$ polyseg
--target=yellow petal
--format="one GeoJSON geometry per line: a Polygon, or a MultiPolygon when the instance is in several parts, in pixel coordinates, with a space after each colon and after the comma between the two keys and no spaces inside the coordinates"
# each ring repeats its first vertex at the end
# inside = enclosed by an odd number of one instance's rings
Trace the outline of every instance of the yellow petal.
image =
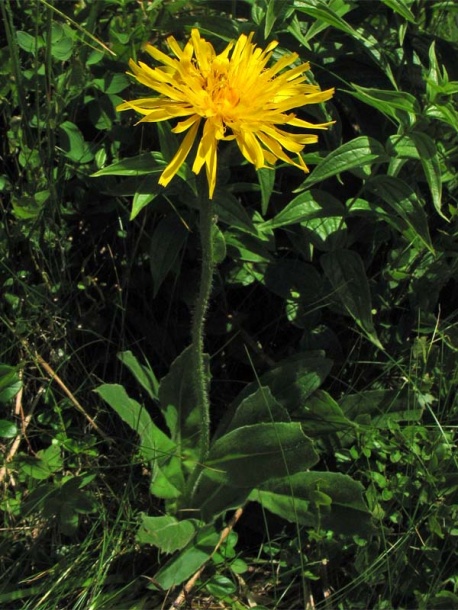
{"type": "Polygon", "coordinates": [[[251,132],[243,131],[236,135],[236,141],[244,157],[258,169],[264,167],[264,153],[256,137],[251,132]]]}
{"type": "Polygon", "coordinates": [[[183,140],[176,154],[159,178],[159,184],[165,187],[172,179],[178,171],[183,163],[186,159],[194,142],[200,122],[200,117],[197,117],[195,122],[183,140]]]}

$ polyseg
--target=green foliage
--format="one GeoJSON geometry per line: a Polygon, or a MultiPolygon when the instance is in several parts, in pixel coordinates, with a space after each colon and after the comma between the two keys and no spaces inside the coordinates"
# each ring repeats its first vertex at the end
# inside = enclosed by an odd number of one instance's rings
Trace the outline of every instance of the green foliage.
{"type": "Polygon", "coordinates": [[[0,374],[0,428],[3,532],[0,544],[0,604],[15,607],[160,608],[168,588],[182,583],[207,561],[201,593],[231,607],[301,608],[312,598],[317,607],[388,608],[458,608],[458,585],[455,573],[458,504],[456,466],[457,243],[457,10],[452,2],[332,0],[282,2],[277,0],[201,1],[17,2],[6,0],[0,4],[4,27],[0,35],[1,158],[0,181],[0,328],[2,343],[0,374]],[[242,32],[254,31],[259,46],[278,39],[275,60],[292,51],[312,64],[311,80],[337,93],[323,108],[299,108],[298,117],[319,122],[336,121],[303,156],[311,171],[306,177],[287,165],[255,172],[229,141],[220,143],[217,188],[213,205],[219,228],[214,233],[217,269],[206,327],[213,423],[211,450],[204,464],[197,464],[198,419],[187,347],[199,266],[197,181],[188,164],[164,190],[156,181],[180,142],[167,124],[134,126],[137,118],[114,111],[120,101],[149,94],[126,74],[129,57],[147,62],[141,47],[146,40],[165,51],[164,40],[171,33],[182,42],[195,26],[219,49],[242,32]],[[212,557],[227,510],[247,505],[239,528],[212,557]],[[155,580],[147,592],[143,573],[155,580]]]}

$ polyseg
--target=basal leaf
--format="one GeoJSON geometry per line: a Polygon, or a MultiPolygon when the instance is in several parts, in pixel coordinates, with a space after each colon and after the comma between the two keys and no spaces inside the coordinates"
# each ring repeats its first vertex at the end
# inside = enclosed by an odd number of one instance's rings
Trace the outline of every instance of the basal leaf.
{"type": "Polygon", "coordinates": [[[125,351],[118,354],[118,358],[130,371],[136,380],[148,394],[151,399],[158,400],[158,391],[159,383],[154,373],[150,367],[141,364],[131,351],[125,351]]]}
{"type": "Polygon", "coordinates": [[[358,534],[367,535],[372,533],[371,516],[363,499],[363,486],[345,474],[326,472],[315,472],[300,472],[286,478],[278,480],[272,480],[250,494],[250,500],[258,502],[266,509],[288,521],[310,527],[331,530],[337,533],[349,535],[358,534]]]}
{"type": "Polygon", "coordinates": [[[173,558],[168,562],[155,574],[153,582],[165,590],[170,589],[181,584],[197,572],[202,565],[209,559],[219,539],[220,534],[215,530],[214,526],[211,525],[201,529],[198,533],[195,541],[191,542],[189,546],[181,552],[178,556],[173,558]]]}
{"type": "Polygon", "coordinates": [[[116,412],[121,418],[126,423],[140,436],[140,452],[144,460],[153,462],[156,460],[164,461],[176,451],[176,445],[172,440],[154,424],[146,408],[133,399],[129,397],[124,387],[118,384],[104,384],[95,390],[116,412]]]}
{"type": "Polygon", "coordinates": [[[282,421],[285,422],[291,421],[287,411],[278,401],[276,401],[268,387],[260,387],[256,392],[246,398],[239,404],[227,429],[226,433],[245,426],[259,423],[278,422],[282,421]]]}
{"type": "Polygon", "coordinates": [[[355,427],[355,424],[348,419],[337,402],[325,391],[319,389],[310,396],[305,403],[292,413],[293,419],[301,422],[304,432],[312,437],[319,436],[326,434],[332,434],[344,429],[355,427]]]}
{"type": "MultiPolygon", "coordinates": [[[[173,362],[167,375],[160,380],[159,395],[160,406],[173,439],[180,443],[180,452],[194,460],[198,445],[197,440],[200,431],[200,414],[195,396],[192,357],[192,346],[188,346],[173,362]]],[[[206,355],[207,379],[209,379],[209,359],[206,355]]]]}
{"type": "Polygon", "coordinates": [[[300,424],[292,423],[273,422],[249,425],[233,430],[216,440],[211,446],[206,464],[205,476],[213,481],[220,482],[235,487],[252,488],[271,478],[279,477],[309,468],[318,461],[318,456],[315,451],[312,441],[304,435],[300,424]]]}
{"type": "Polygon", "coordinates": [[[174,500],[178,498],[183,494],[185,487],[185,481],[183,469],[183,461],[181,456],[177,455],[172,455],[168,458],[160,462],[156,461],[154,468],[154,476],[151,480],[150,485],[150,493],[154,496],[167,500],[174,500]]]}
{"type": "Polygon", "coordinates": [[[141,544],[149,544],[157,547],[163,552],[168,553],[172,553],[185,547],[195,536],[198,528],[199,523],[195,519],[190,519],[179,521],[173,516],[162,516],[154,517],[143,514],[141,516],[141,523],[136,536],[136,540],[141,544]]]}

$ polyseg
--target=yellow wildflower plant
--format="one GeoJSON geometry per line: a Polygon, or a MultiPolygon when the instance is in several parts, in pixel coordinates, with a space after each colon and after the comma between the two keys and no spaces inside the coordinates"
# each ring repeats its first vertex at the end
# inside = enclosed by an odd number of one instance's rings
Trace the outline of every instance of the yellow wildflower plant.
{"type": "Polygon", "coordinates": [[[273,166],[278,159],[308,172],[308,168],[300,155],[305,145],[316,142],[318,137],[312,134],[292,133],[280,129],[277,125],[286,125],[296,128],[309,128],[325,129],[330,123],[313,124],[299,118],[289,110],[307,105],[324,102],[332,97],[334,89],[321,91],[318,86],[308,83],[305,74],[310,68],[309,62],[287,69],[298,59],[297,53],[286,54],[270,67],[266,67],[278,42],[272,42],[263,50],[252,43],[254,33],[240,35],[237,41],[231,41],[220,54],[216,53],[212,44],[201,37],[198,29],[193,29],[190,38],[183,50],[172,35],[166,41],[175,58],[165,54],[150,44],[145,45],[146,52],[163,65],[155,68],[130,60],[129,64],[133,76],[141,83],[157,92],[159,96],[127,101],[116,107],[121,111],[131,109],[145,116],[139,122],[154,122],[182,118],[172,130],[175,134],[187,132],[174,157],[160,176],[159,183],[164,186],[169,183],[187,157],[199,133],[199,126],[203,125],[192,169],[197,175],[205,163],[209,189],[209,199],[213,197],[216,184],[217,164],[217,147],[220,140],[235,140],[243,156],[258,169],[273,166]],[[292,160],[286,151],[297,154],[297,161],[292,160]]]}

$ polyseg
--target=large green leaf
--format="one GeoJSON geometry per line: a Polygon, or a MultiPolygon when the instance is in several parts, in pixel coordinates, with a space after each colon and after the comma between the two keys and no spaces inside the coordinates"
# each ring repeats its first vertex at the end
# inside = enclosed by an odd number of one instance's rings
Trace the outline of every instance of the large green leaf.
{"type": "Polygon", "coordinates": [[[123,386],[118,384],[104,384],[95,390],[115,411],[121,418],[126,423],[140,436],[140,455],[147,461],[164,460],[171,455],[175,453],[176,447],[175,443],[163,432],[158,428],[151,418],[145,407],[130,397],[123,386]]]}
{"type": "Polygon", "coordinates": [[[348,91],[349,94],[368,105],[380,111],[384,115],[393,119],[398,123],[402,124],[408,127],[415,121],[416,114],[419,112],[418,102],[415,96],[404,91],[386,90],[363,87],[352,83],[353,91],[348,91]]]}
{"type": "Polygon", "coordinates": [[[338,431],[356,426],[344,414],[341,408],[338,404],[328,393],[323,390],[319,389],[306,400],[305,404],[301,405],[292,415],[293,419],[301,422],[304,432],[312,437],[327,434],[332,434],[338,431]]]}
{"type": "Polygon", "coordinates": [[[157,176],[148,174],[140,180],[136,189],[133,194],[132,207],[130,216],[130,220],[135,219],[142,209],[154,200],[162,190],[163,186],[159,185],[157,176]]]}
{"type": "Polygon", "coordinates": [[[199,526],[199,522],[193,519],[178,521],[174,516],[162,516],[154,517],[143,514],[141,516],[141,523],[136,536],[137,541],[143,544],[149,544],[158,547],[162,552],[169,553],[179,550],[185,547],[195,536],[199,526]]]}
{"type": "Polygon", "coordinates": [[[388,148],[392,150],[392,154],[396,155],[390,163],[390,170],[389,175],[396,176],[401,166],[405,163],[407,159],[416,159],[420,160],[430,191],[434,206],[437,212],[444,217],[441,210],[442,200],[442,188],[441,169],[436,145],[430,136],[421,132],[413,131],[407,134],[391,136],[388,141],[388,148]]]}
{"type": "Polygon", "coordinates": [[[326,192],[313,189],[301,193],[296,197],[282,210],[277,215],[260,226],[261,230],[265,228],[273,229],[299,223],[310,220],[320,218],[327,218],[331,216],[342,216],[344,212],[344,208],[340,201],[326,192]]]}
{"type": "Polygon", "coordinates": [[[420,132],[411,132],[410,135],[416,147],[430,191],[431,195],[436,211],[444,217],[441,211],[442,199],[442,180],[440,163],[438,157],[436,144],[427,134],[420,132]]]}
{"type": "Polygon", "coordinates": [[[196,540],[191,543],[189,547],[168,562],[155,574],[153,582],[165,590],[170,589],[181,584],[193,575],[210,557],[219,540],[220,535],[212,525],[210,525],[200,530],[197,535],[196,540]]]}
{"type": "Polygon", "coordinates": [[[381,143],[374,139],[366,136],[361,136],[344,144],[329,154],[320,162],[297,190],[301,190],[343,172],[357,168],[360,170],[362,166],[388,161],[388,157],[384,148],[381,143]]]}
{"type": "Polygon", "coordinates": [[[419,195],[412,190],[403,180],[391,176],[379,175],[367,182],[366,188],[398,214],[417,238],[432,252],[434,252],[429,231],[427,218],[420,201],[419,195]]]}
{"type": "Polygon", "coordinates": [[[73,123],[69,121],[65,121],[59,125],[60,146],[67,158],[76,163],[84,164],[92,161],[94,157],[89,144],[84,139],[83,135],[77,126],[73,123]]]}
{"type": "Polygon", "coordinates": [[[239,507],[245,504],[252,489],[253,488],[236,488],[232,486],[217,482],[206,477],[202,477],[199,482],[199,485],[193,496],[189,509],[201,519],[205,522],[209,523],[214,521],[218,516],[230,510],[234,510],[239,507]]]}
{"type": "Polygon", "coordinates": [[[162,219],[157,225],[151,238],[150,247],[150,266],[153,283],[153,296],[156,296],[164,280],[173,267],[189,235],[189,231],[180,220],[177,216],[172,216],[162,219]]]}
{"type": "Polygon", "coordinates": [[[257,237],[240,232],[230,228],[224,234],[227,249],[232,259],[255,263],[260,262],[267,262],[272,259],[272,258],[267,248],[268,246],[265,241],[262,241],[257,237]]]}
{"type": "Polygon", "coordinates": [[[349,394],[343,397],[340,402],[342,409],[346,416],[357,423],[366,424],[380,428],[389,428],[391,424],[396,421],[417,422],[421,419],[424,409],[420,407],[416,404],[412,405],[408,395],[397,390],[379,389],[381,390],[368,390],[360,392],[356,394],[349,394]]]}
{"type": "Polygon", "coordinates": [[[363,262],[359,254],[353,251],[341,249],[323,254],[320,260],[322,267],[334,290],[347,311],[355,320],[375,345],[382,347],[376,333],[372,318],[372,306],[369,285],[363,262]]]}
{"type": "Polygon", "coordinates": [[[155,375],[150,366],[141,365],[137,359],[131,351],[125,351],[118,354],[118,358],[130,371],[136,380],[148,394],[151,399],[158,400],[158,390],[159,384],[155,375]]]}
{"type": "Polygon", "coordinates": [[[164,162],[161,153],[153,152],[149,152],[133,157],[124,159],[99,170],[92,175],[92,177],[96,177],[113,175],[130,176],[136,176],[144,174],[156,173],[161,173],[164,169],[164,162]]]}
{"type": "Polygon", "coordinates": [[[205,465],[205,476],[213,481],[220,482],[231,486],[245,488],[252,488],[271,478],[279,477],[309,468],[318,461],[318,456],[310,439],[304,435],[301,425],[297,423],[272,422],[248,425],[231,431],[218,439],[212,444],[205,465]]]}
{"type": "Polygon", "coordinates": [[[318,351],[313,351],[297,354],[278,363],[274,368],[260,376],[259,381],[253,382],[244,388],[229,407],[219,426],[216,436],[224,434],[237,408],[244,399],[254,394],[260,386],[269,388],[273,396],[285,407],[288,412],[293,412],[320,386],[331,370],[332,361],[324,357],[323,353],[318,351]]]}
{"type": "Polygon", "coordinates": [[[172,511],[174,506],[173,501],[180,497],[184,491],[185,487],[185,479],[183,469],[183,461],[181,456],[172,454],[165,460],[158,460],[154,463],[153,476],[150,483],[150,493],[154,496],[171,501],[169,507],[172,511]]]}
{"type": "Polygon", "coordinates": [[[261,503],[264,508],[288,521],[319,529],[331,530],[335,532],[349,535],[356,534],[369,534],[373,532],[370,515],[363,499],[363,486],[348,476],[340,473],[324,472],[300,472],[286,478],[277,480],[272,480],[250,494],[250,500],[261,503]]]}
{"type": "Polygon", "coordinates": [[[246,398],[239,404],[227,429],[226,433],[245,426],[259,423],[274,422],[289,422],[290,418],[285,408],[277,401],[276,401],[268,387],[259,387],[254,393],[246,398]]]}
{"type": "Polygon", "coordinates": [[[252,220],[248,214],[245,208],[235,196],[226,191],[221,190],[215,192],[215,196],[212,202],[212,206],[216,215],[220,221],[232,227],[235,227],[254,236],[259,237],[259,234],[252,220]]]}
{"type": "MultiPolygon", "coordinates": [[[[195,389],[194,370],[192,354],[192,346],[188,346],[173,362],[166,376],[161,379],[159,390],[159,400],[161,409],[172,437],[180,446],[180,454],[195,460],[198,445],[197,440],[201,428],[200,415],[195,396],[195,389]]],[[[207,379],[210,379],[209,368],[209,359],[206,355],[207,379]]]]}

